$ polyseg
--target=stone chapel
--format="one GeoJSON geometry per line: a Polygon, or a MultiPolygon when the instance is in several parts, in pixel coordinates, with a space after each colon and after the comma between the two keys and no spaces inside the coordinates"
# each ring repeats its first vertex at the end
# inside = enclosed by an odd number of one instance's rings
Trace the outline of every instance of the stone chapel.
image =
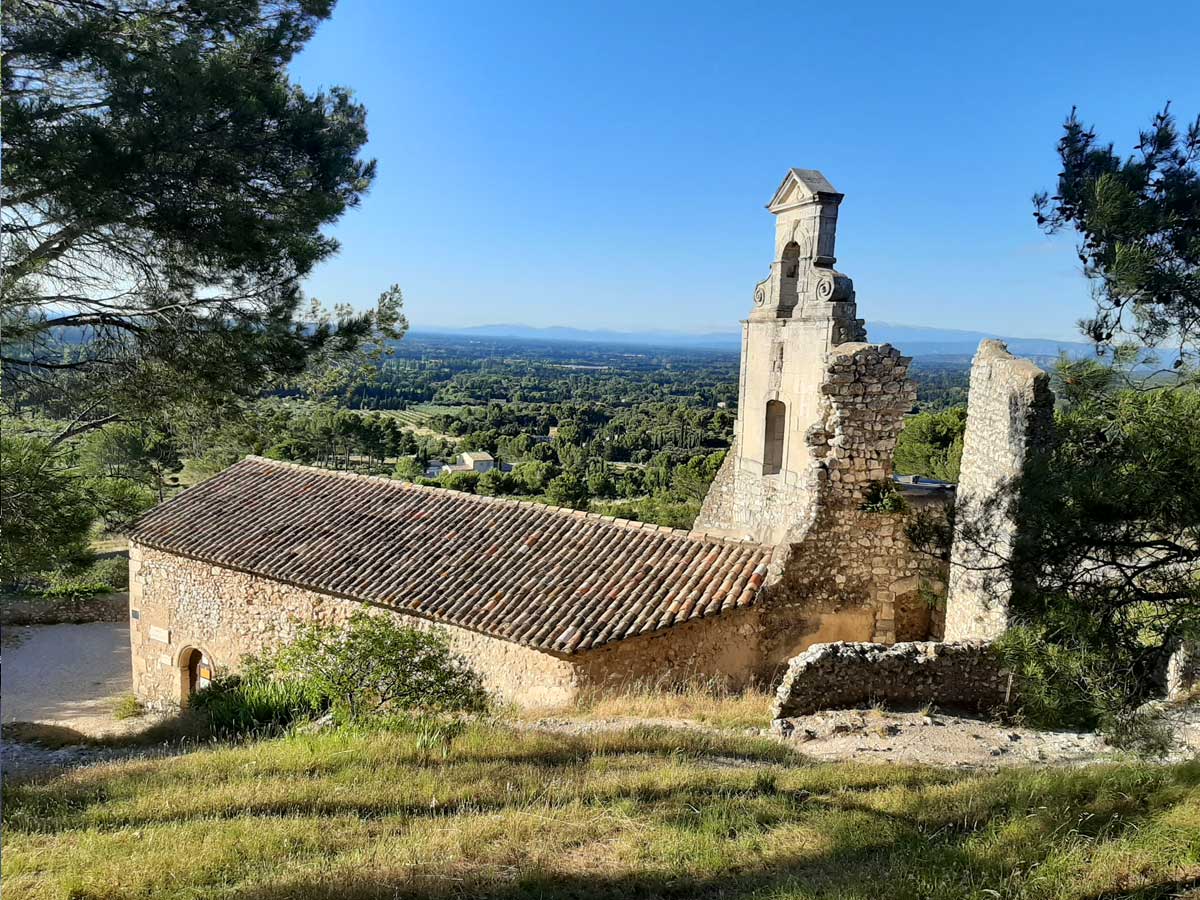
{"type": "Polygon", "coordinates": [[[851,279],[836,269],[835,239],[842,196],[819,171],[791,169],[767,206],[776,227],[770,275],[755,287],[743,327],[736,438],[690,532],[510,499],[487,497],[250,457],[148,512],[135,527],[130,550],[130,609],[135,691],[142,700],[182,704],[207,678],[236,668],[243,656],[292,637],[300,620],[339,621],[363,606],[421,627],[442,627],[497,694],[526,706],[568,703],[581,689],[701,676],[737,686],[774,681],[790,659],[817,642],[847,641],[891,642],[941,637],[942,619],[931,599],[946,593],[946,563],[917,552],[905,537],[905,525],[919,510],[940,508],[952,499],[952,486],[893,479],[892,459],[897,435],[916,398],[905,357],[891,346],[868,344],[851,279]],[[882,502],[899,493],[904,503],[882,502]]]}

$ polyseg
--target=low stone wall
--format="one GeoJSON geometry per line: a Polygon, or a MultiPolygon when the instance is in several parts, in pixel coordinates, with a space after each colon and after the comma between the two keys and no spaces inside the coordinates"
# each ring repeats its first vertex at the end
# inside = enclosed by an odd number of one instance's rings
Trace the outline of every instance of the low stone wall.
{"type": "Polygon", "coordinates": [[[814,645],[791,661],[777,693],[772,716],[776,719],[810,714],[822,710],[880,702],[900,706],[933,704],[939,707],[985,712],[1000,709],[1016,700],[1009,673],[1002,666],[990,644],[982,642],[943,643],[939,642],[908,642],[885,646],[877,643],[835,643],[814,645]]]}
{"type": "Polygon", "coordinates": [[[8,595],[0,599],[0,625],[9,626],[42,625],[69,623],[122,622],[126,619],[128,607],[128,592],[115,592],[78,598],[51,598],[8,595]]]}

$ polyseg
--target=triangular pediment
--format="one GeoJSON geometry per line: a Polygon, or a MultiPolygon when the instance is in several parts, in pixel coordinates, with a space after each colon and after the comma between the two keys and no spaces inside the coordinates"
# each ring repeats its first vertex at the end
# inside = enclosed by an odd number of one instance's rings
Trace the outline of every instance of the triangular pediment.
{"type": "Polygon", "coordinates": [[[767,207],[770,211],[775,212],[781,209],[812,201],[815,195],[822,194],[831,195],[840,200],[842,197],[820,171],[815,170],[791,168],[767,207]]]}

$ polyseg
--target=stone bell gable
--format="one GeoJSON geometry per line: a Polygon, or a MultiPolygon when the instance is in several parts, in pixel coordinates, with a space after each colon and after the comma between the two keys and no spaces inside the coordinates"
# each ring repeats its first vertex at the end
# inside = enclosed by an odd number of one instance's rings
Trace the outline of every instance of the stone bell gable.
{"type": "Polygon", "coordinates": [[[860,641],[926,638],[939,627],[927,598],[941,591],[946,577],[944,564],[916,552],[905,536],[905,525],[917,510],[942,507],[950,497],[949,485],[915,490],[893,483],[893,459],[897,436],[915,400],[915,388],[908,378],[910,359],[891,346],[868,344],[851,279],[834,268],[838,216],[843,197],[819,171],[791,168],[766,209],[775,217],[775,256],[769,277],[755,286],[752,308],[743,324],[736,440],[706,497],[695,527],[716,534],[752,539],[775,548],[762,614],[767,659],[779,665],[804,648],[791,641],[791,621],[819,616],[840,639],[860,641]],[[904,491],[903,509],[871,507],[878,492],[904,491]]]}
{"type": "Polygon", "coordinates": [[[834,481],[858,482],[860,475],[883,480],[891,477],[891,449],[916,393],[906,378],[909,360],[891,349],[868,346],[863,321],[858,318],[852,279],[834,269],[838,214],[843,197],[819,171],[791,168],[766,209],[775,217],[775,256],[769,277],[755,286],[752,309],[743,324],[736,441],[695,526],[716,533],[746,536],[774,546],[803,530],[814,518],[822,479],[830,477],[829,463],[836,460],[834,481]],[[855,402],[872,421],[868,429],[860,418],[843,430],[836,425],[855,402]],[[847,354],[834,350],[852,344],[863,354],[849,363],[839,362],[847,354]]]}

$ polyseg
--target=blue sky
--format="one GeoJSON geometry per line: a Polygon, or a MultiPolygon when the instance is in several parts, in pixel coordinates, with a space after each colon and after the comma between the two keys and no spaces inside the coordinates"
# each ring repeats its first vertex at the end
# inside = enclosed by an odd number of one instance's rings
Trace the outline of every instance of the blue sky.
{"type": "Polygon", "coordinates": [[[1076,337],[1075,321],[1092,307],[1069,238],[1046,239],[1032,223],[1030,195],[1055,183],[1059,126],[1072,106],[1124,151],[1167,99],[1184,120],[1200,113],[1200,2],[1156,2],[1151,13],[1116,2],[748,4],[691,2],[418,4],[343,0],[292,69],[305,87],[346,85],[366,104],[378,178],[363,203],[333,228],[343,250],[310,277],[306,290],[326,301],[366,305],[393,281],[402,285],[414,328],[511,322],[616,329],[725,330],[750,310],[753,285],[765,276],[772,258],[773,224],[764,206],[789,166],[820,168],[845,196],[839,225],[838,268],[855,279],[860,314],[868,319],[1061,339],[1076,337]]]}

